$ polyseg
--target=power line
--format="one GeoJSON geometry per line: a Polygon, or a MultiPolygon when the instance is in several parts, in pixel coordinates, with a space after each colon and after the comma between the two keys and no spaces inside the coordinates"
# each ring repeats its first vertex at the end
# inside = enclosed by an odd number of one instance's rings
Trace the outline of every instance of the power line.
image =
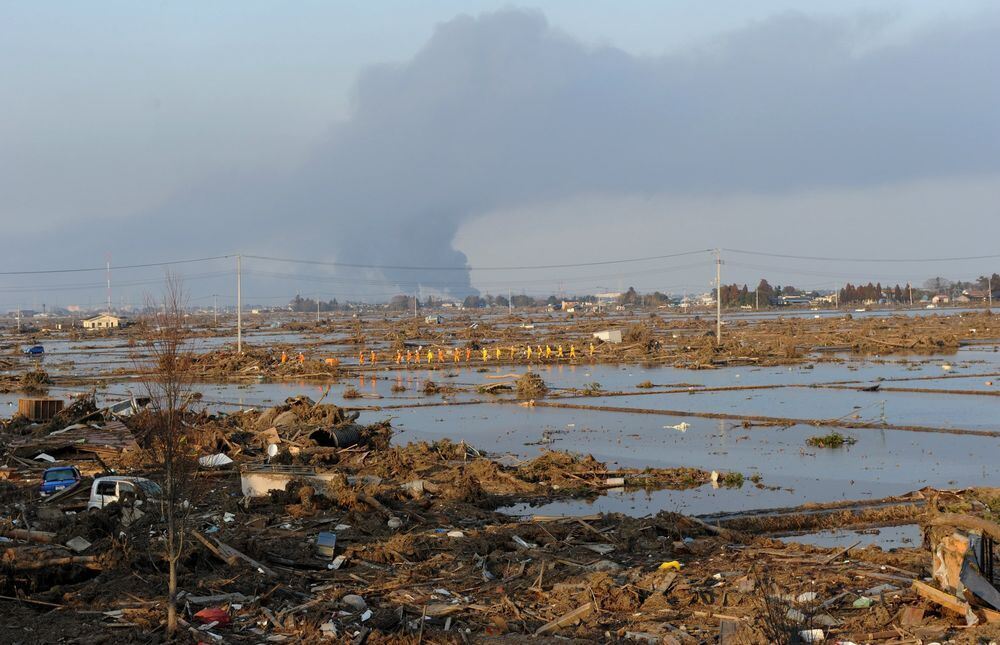
{"type": "MultiPolygon", "coordinates": [[[[102,282],[94,282],[92,283],[69,283],[42,285],[35,285],[11,287],[0,287],[0,293],[32,293],[38,291],[77,291],[96,290],[106,285],[102,282]]],[[[180,276],[185,280],[203,279],[231,275],[233,271],[216,271],[212,272],[185,275],[180,276]]],[[[142,286],[163,283],[161,278],[127,281],[123,281],[116,284],[120,287],[129,287],[142,286]]]]}
{"type": "MultiPolygon", "coordinates": [[[[208,257],[167,261],[151,263],[115,266],[115,270],[130,269],[149,268],[225,259],[235,257],[232,255],[224,255],[208,257]]],[[[106,266],[101,267],[87,268],[57,269],[16,271],[6,271],[0,272],[0,276],[52,274],[92,272],[99,271],[103,272],[107,270],[106,266]]]]}
{"type": "MultiPolygon", "coordinates": [[[[256,270],[245,271],[245,274],[264,277],[312,282],[355,285],[364,284],[377,286],[394,285],[401,287],[412,286],[435,287],[466,286],[465,282],[456,280],[450,281],[403,281],[387,279],[362,279],[315,275],[276,272],[256,270]]],[[[582,282],[656,274],[707,266],[707,261],[680,265],[664,266],[655,268],[617,274],[595,274],[580,276],[523,280],[518,278],[517,284],[550,284],[558,281],[571,282],[582,282]]],[[[511,281],[475,281],[477,287],[507,287],[511,281]]]]}
{"type": "Polygon", "coordinates": [[[471,266],[456,267],[385,265],[350,263],[308,260],[251,255],[243,255],[247,258],[270,261],[327,266],[379,270],[443,271],[495,271],[518,270],[533,270],[598,266],[658,260],[712,252],[708,249],[704,249],[663,255],[635,258],[589,262],[546,265],[486,266],[477,267],[471,266]]]}
{"type": "Polygon", "coordinates": [[[857,262],[888,263],[940,262],[969,261],[1000,258],[1000,254],[975,256],[932,258],[853,258],[839,257],[805,256],[764,252],[738,249],[724,248],[723,251],[734,253],[770,257],[801,260],[818,261],[857,262]]]}

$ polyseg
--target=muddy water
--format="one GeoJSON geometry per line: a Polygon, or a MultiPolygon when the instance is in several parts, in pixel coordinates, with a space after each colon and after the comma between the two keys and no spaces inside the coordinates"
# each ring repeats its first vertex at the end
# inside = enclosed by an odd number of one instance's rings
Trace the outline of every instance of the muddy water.
{"type": "Polygon", "coordinates": [[[858,543],[859,548],[875,545],[887,550],[892,548],[919,547],[922,541],[922,536],[919,525],[907,524],[862,531],[844,530],[837,529],[781,538],[784,542],[793,542],[828,548],[845,548],[858,543]]]}
{"type": "MultiPolygon", "coordinates": [[[[621,511],[640,515],[665,509],[701,514],[901,494],[924,486],[951,487],[997,484],[993,462],[1000,439],[884,430],[839,430],[859,440],[855,445],[837,450],[808,448],[806,438],[829,432],[821,420],[849,416],[895,424],[1000,430],[1000,397],[940,393],[868,392],[798,386],[848,381],[860,386],[884,379],[883,387],[1000,392],[1000,378],[983,375],[1000,371],[1000,352],[990,345],[965,348],[949,356],[917,356],[867,360],[844,356],[841,362],[788,367],[739,367],[701,371],[656,367],[599,365],[533,367],[552,388],[582,388],[597,382],[606,391],[635,392],[627,396],[584,397],[565,400],[577,404],[814,419],[819,425],[741,428],[737,422],[633,413],[523,407],[510,403],[400,409],[366,413],[365,421],[392,416],[398,442],[446,438],[463,440],[489,451],[531,458],[547,447],[592,454],[613,466],[689,466],[761,476],[763,488],[746,481],[743,488],[611,493],[589,503],[559,502],[538,509],[514,508],[515,512],[567,513],[621,511]],[[645,380],[664,388],[781,385],[774,389],[641,395],[636,386],[645,380]],[[670,427],[683,422],[690,424],[684,433],[670,427]]],[[[441,395],[425,396],[419,391],[424,381],[470,386],[497,381],[487,377],[527,371],[527,367],[489,367],[485,369],[389,370],[334,382],[325,401],[349,406],[396,405],[441,402],[441,395]],[[357,389],[365,398],[345,400],[342,395],[348,386],[357,389]],[[394,384],[407,389],[392,393],[394,384]]],[[[302,393],[318,400],[326,386],[313,382],[196,385],[208,406],[226,412],[242,406],[267,406],[302,393]]],[[[72,361],[74,374],[84,367],[96,374],[112,366],[131,367],[130,348],[116,338],[46,343],[45,369],[72,361]]],[[[143,392],[140,382],[119,381],[98,391],[103,401],[143,392]]],[[[0,408],[12,414],[18,394],[0,394],[0,408]]],[[[271,342],[295,342],[296,335],[269,334],[271,342]]],[[[451,397],[458,401],[489,398],[465,392],[451,397]]],[[[51,396],[68,396],[74,390],[53,388],[51,396]]]]}
{"type": "MultiPolygon", "coordinates": [[[[848,499],[865,499],[900,494],[926,486],[946,487],[984,485],[994,482],[993,456],[1000,440],[990,438],[869,430],[849,432],[859,443],[842,449],[816,449],[806,446],[806,438],[831,431],[827,428],[808,426],[745,429],[729,421],[507,406],[467,406],[456,408],[432,408],[408,411],[394,421],[400,442],[460,436],[483,449],[529,457],[537,454],[544,446],[591,454],[613,466],[691,466],[720,471],[735,470],[747,476],[759,474],[767,488],[758,488],[749,482],[737,490],[702,488],[693,490],[630,493],[602,498],[590,506],[594,511],[613,510],[646,513],[665,508],[695,513],[742,510],[848,499]],[[683,432],[667,427],[683,421],[691,425],[683,432]]],[[[541,512],[559,512],[575,504],[557,504],[541,512]]]]}

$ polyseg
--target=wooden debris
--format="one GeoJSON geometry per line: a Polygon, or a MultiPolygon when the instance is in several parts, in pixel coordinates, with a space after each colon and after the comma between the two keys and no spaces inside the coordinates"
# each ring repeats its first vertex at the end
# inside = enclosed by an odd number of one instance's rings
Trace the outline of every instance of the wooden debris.
{"type": "Polygon", "coordinates": [[[563,627],[568,626],[585,619],[589,617],[598,609],[592,601],[579,607],[564,614],[558,618],[545,624],[534,632],[535,636],[543,635],[552,633],[563,627]]]}
{"type": "Polygon", "coordinates": [[[914,580],[912,585],[917,594],[924,598],[936,604],[965,618],[969,624],[975,624],[976,620],[971,608],[969,604],[951,595],[918,580],[914,580]]]}

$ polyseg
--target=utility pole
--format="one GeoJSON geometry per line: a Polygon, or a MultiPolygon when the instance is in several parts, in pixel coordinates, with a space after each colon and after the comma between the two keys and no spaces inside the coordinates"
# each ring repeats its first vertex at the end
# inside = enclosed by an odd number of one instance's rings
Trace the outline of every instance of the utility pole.
{"type": "Polygon", "coordinates": [[[107,256],[106,270],[107,286],[107,314],[111,315],[112,310],[111,295],[111,253],[109,252],[107,256]]]}
{"type": "Polygon", "coordinates": [[[318,325],[320,321],[320,298],[318,294],[316,302],[317,304],[316,317],[316,321],[318,325]]]}
{"type": "Polygon", "coordinates": [[[241,255],[237,255],[237,349],[239,354],[242,354],[242,297],[241,274],[241,255]]]}
{"type": "Polygon", "coordinates": [[[755,310],[759,310],[759,284],[757,288],[755,291],[755,310]]]}
{"type": "Polygon", "coordinates": [[[721,267],[722,263],[721,254],[721,249],[716,249],[716,260],[717,274],[716,278],[717,288],[717,315],[716,334],[717,344],[721,345],[722,328],[721,307],[721,267]]]}
{"type": "Polygon", "coordinates": [[[21,331],[21,311],[19,303],[17,306],[17,329],[19,335],[21,331]]]}
{"type": "Polygon", "coordinates": [[[512,315],[513,308],[512,305],[512,299],[511,290],[512,289],[508,288],[508,301],[509,315],[513,316],[512,315]]]}
{"type": "Polygon", "coordinates": [[[908,291],[909,306],[911,307],[913,306],[912,287],[909,282],[907,285],[908,291]]]}
{"type": "Polygon", "coordinates": [[[217,298],[217,294],[213,294],[213,304],[214,326],[217,327],[218,325],[218,317],[217,298]]]}
{"type": "Polygon", "coordinates": [[[988,310],[992,310],[992,273],[988,277],[988,310]]]}

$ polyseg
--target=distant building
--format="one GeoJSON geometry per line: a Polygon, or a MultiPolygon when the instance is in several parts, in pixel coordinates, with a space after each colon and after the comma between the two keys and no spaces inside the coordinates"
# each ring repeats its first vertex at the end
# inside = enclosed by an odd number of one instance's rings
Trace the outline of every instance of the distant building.
{"type": "Polygon", "coordinates": [[[809,305],[812,301],[809,297],[802,295],[783,295],[778,297],[777,304],[781,306],[809,305]]]}
{"type": "Polygon", "coordinates": [[[116,316],[109,314],[101,314],[97,316],[83,320],[82,324],[84,329],[89,330],[96,330],[117,328],[121,326],[122,319],[116,316]]]}
{"type": "Polygon", "coordinates": [[[622,330],[606,330],[593,333],[593,337],[605,342],[616,344],[621,343],[623,339],[622,330]]]}
{"type": "Polygon", "coordinates": [[[932,304],[945,304],[949,303],[950,299],[948,295],[942,294],[936,294],[931,299],[932,304]]]}

